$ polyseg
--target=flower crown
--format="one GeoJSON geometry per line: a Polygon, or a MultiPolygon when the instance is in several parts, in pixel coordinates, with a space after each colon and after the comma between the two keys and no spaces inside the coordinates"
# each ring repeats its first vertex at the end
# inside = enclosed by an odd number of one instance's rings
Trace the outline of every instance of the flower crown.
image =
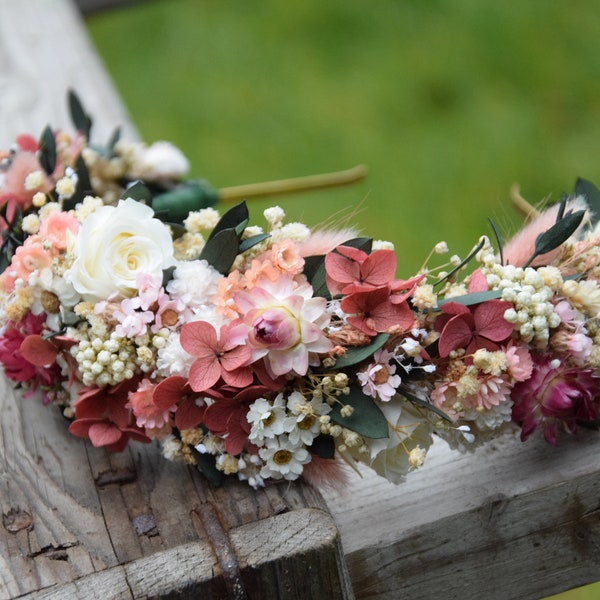
{"type": "Polygon", "coordinates": [[[215,484],[224,475],[235,475],[256,488],[269,479],[293,480],[302,475],[319,483],[341,480],[346,466],[366,465],[396,484],[422,464],[435,435],[462,451],[519,426],[523,441],[539,428],[548,442],[556,445],[559,429],[574,433],[578,424],[596,425],[600,393],[600,286],[600,235],[589,207],[600,205],[600,192],[588,181],[578,180],[575,194],[540,214],[527,205],[534,218],[506,245],[495,229],[495,246],[484,236],[464,260],[453,256],[445,273],[428,266],[434,255],[449,251],[443,241],[435,247],[422,270],[407,279],[396,279],[396,256],[392,246],[348,231],[312,230],[300,223],[285,223],[284,211],[277,206],[264,211],[265,226],[251,225],[244,201],[220,216],[213,206],[219,195],[206,185],[182,180],[189,166],[180,151],[166,141],[149,146],[121,141],[117,131],[105,148],[89,143],[91,120],[74,94],[69,95],[76,135],[46,129],[38,141],[24,134],[0,159],[0,210],[2,234],[0,359],[6,376],[30,393],[39,389],[45,403],[56,404],[71,421],[68,431],[110,451],[122,451],[130,441],[161,443],[165,457],[195,465],[215,484]]]}

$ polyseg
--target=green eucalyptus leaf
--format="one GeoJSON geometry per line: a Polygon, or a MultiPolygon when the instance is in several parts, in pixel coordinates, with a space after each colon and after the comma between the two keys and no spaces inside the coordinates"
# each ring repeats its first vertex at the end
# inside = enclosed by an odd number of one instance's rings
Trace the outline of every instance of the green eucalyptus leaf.
{"type": "Polygon", "coordinates": [[[111,136],[107,145],[107,149],[110,156],[114,155],[115,146],[121,138],[121,127],[116,127],[111,136]]]}
{"type": "MultiPolygon", "coordinates": [[[[247,223],[249,218],[249,214],[246,203],[243,201],[230,209],[222,216],[209,237],[209,240],[223,230],[229,229],[236,230],[243,222],[247,223]]],[[[238,237],[241,236],[241,232],[239,232],[238,237]]]]}
{"type": "Polygon", "coordinates": [[[218,192],[211,187],[207,182],[201,181],[187,182],[169,191],[158,194],[152,199],[152,206],[157,214],[163,215],[165,221],[181,223],[187,218],[190,212],[196,211],[213,206],[217,203],[218,197],[218,192]]]}
{"type": "Polygon", "coordinates": [[[498,299],[502,297],[502,290],[488,290],[490,291],[477,292],[454,297],[449,298],[438,301],[438,309],[447,302],[455,302],[467,306],[476,305],[491,299],[498,299]]]}
{"type": "Polygon", "coordinates": [[[313,288],[313,295],[330,299],[331,296],[326,284],[325,256],[310,256],[305,258],[304,274],[313,288]]]}
{"type": "Polygon", "coordinates": [[[47,174],[51,175],[54,171],[56,164],[57,157],[55,136],[50,127],[51,126],[47,126],[42,133],[39,143],[40,150],[39,151],[39,160],[42,167],[47,174]]]}
{"type": "Polygon", "coordinates": [[[386,343],[389,339],[391,335],[384,333],[379,333],[368,346],[348,347],[345,355],[342,356],[337,359],[334,368],[339,369],[355,365],[365,360],[370,357],[386,343]]]}
{"type": "Polygon", "coordinates": [[[239,247],[239,252],[240,254],[246,251],[256,245],[269,238],[271,234],[264,233],[260,233],[262,234],[257,234],[245,239],[240,242],[239,247]]]}
{"type": "Polygon", "coordinates": [[[137,201],[150,204],[152,199],[152,195],[148,187],[143,182],[138,180],[128,187],[121,195],[121,199],[125,199],[130,198],[137,201]]]}
{"type": "Polygon", "coordinates": [[[63,210],[67,211],[73,209],[77,203],[82,202],[85,197],[93,191],[90,180],[89,173],[87,166],[81,155],[79,155],[76,161],[75,168],[77,175],[77,180],[75,192],[71,197],[63,201],[63,210]]]}
{"type": "Polygon", "coordinates": [[[368,237],[356,237],[358,238],[353,238],[344,242],[341,245],[355,248],[361,250],[366,253],[370,254],[372,250],[373,239],[368,237]]]}
{"type": "Polygon", "coordinates": [[[333,459],[335,455],[335,443],[333,438],[329,435],[321,434],[314,439],[310,447],[310,451],[315,454],[322,458],[333,459]]]}
{"type": "Polygon", "coordinates": [[[581,223],[585,215],[586,210],[581,210],[567,215],[557,222],[545,232],[541,234],[537,237],[535,242],[534,253],[524,266],[528,266],[537,256],[545,254],[557,248],[569,238],[577,229],[581,223]]]}
{"type": "Polygon", "coordinates": [[[227,274],[239,252],[239,239],[237,234],[234,229],[225,229],[218,232],[215,236],[211,236],[204,247],[199,258],[205,260],[223,275],[227,274]]]}
{"type": "Polygon", "coordinates": [[[449,279],[457,272],[469,262],[483,247],[485,243],[485,240],[482,240],[471,252],[468,256],[455,267],[444,277],[440,279],[434,283],[434,287],[449,279]]]}
{"type": "Polygon", "coordinates": [[[344,395],[339,397],[339,402],[335,403],[329,415],[334,422],[359,434],[366,437],[377,439],[388,437],[388,424],[386,418],[373,399],[365,395],[359,386],[351,386],[349,395],[344,395]],[[341,405],[347,405],[353,406],[353,412],[348,418],[341,415],[341,405]]]}
{"type": "Polygon", "coordinates": [[[78,96],[73,90],[69,90],[68,95],[68,101],[71,118],[76,129],[84,134],[87,139],[89,139],[92,125],[92,121],[88,114],[86,113],[78,96]]]}
{"type": "Polygon", "coordinates": [[[504,264],[503,253],[503,240],[500,232],[495,222],[491,218],[487,218],[492,228],[498,247],[498,251],[500,258],[500,264],[502,265],[504,264]]]}
{"type": "Polygon", "coordinates": [[[595,225],[600,219],[600,190],[591,182],[582,178],[578,178],[575,185],[575,195],[578,196],[580,195],[584,196],[592,212],[592,225],[595,225]]]}
{"type": "Polygon", "coordinates": [[[222,484],[223,477],[223,473],[216,468],[216,459],[214,455],[201,453],[191,446],[193,456],[196,460],[196,467],[206,478],[210,484],[217,487],[222,484]]]}

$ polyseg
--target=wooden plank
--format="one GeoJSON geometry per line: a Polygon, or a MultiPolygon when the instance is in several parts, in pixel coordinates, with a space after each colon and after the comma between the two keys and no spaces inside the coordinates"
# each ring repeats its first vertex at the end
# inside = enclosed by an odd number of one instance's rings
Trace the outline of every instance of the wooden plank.
{"type": "MultiPolygon", "coordinates": [[[[276,483],[256,492],[246,484],[232,479],[215,490],[194,470],[162,459],[157,445],[132,445],[124,454],[109,454],[67,434],[67,422],[54,407],[43,406],[38,395],[25,399],[11,390],[5,380],[0,379],[0,549],[0,599],[19,597],[38,598],[136,598],[153,597],[190,598],[347,599],[352,597],[338,533],[320,493],[305,484],[276,483]]],[[[67,129],[66,90],[74,87],[95,120],[93,135],[106,140],[116,125],[123,125],[126,137],[135,138],[135,130],[87,36],[76,7],[67,0],[24,0],[0,3],[0,138],[7,146],[18,133],[39,134],[47,123],[67,129]]]]}
{"type": "Polygon", "coordinates": [[[363,481],[354,479],[342,496],[326,491],[325,496],[340,531],[356,597],[368,599],[408,598],[419,600],[441,597],[448,599],[533,600],[596,581],[600,578],[600,478],[598,456],[600,442],[597,432],[581,431],[576,439],[563,437],[557,449],[536,438],[522,444],[516,436],[508,435],[479,448],[475,453],[464,455],[449,451],[443,442],[436,443],[423,469],[409,475],[405,483],[395,486],[366,472],[363,481]]]}

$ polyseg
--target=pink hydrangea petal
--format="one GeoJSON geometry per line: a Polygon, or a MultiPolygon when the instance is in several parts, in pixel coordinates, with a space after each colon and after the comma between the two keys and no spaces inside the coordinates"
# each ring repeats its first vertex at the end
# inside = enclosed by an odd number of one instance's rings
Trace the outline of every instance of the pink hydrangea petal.
{"type": "Polygon", "coordinates": [[[217,334],[215,329],[210,323],[203,321],[188,322],[181,328],[180,342],[185,351],[193,356],[204,357],[214,353],[217,347],[217,334]]]}
{"type": "Polygon", "coordinates": [[[473,318],[470,314],[459,314],[450,319],[446,324],[441,333],[438,343],[439,352],[441,357],[447,357],[451,351],[459,348],[463,348],[467,346],[473,337],[473,318]]]}
{"type": "Polygon", "coordinates": [[[221,375],[221,367],[215,355],[213,353],[212,360],[208,357],[195,360],[190,369],[189,378],[189,384],[192,389],[197,392],[203,391],[213,386],[219,379],[221,375]]]}
{"type": "Polygon", "coordinates": [[[473,312],[473,317],[475,321],[475,328],[478,334],[491,340],[498,342],[506,339],[513,331],[514,325],[504,319],[504,315],[505,311],[513,306],[510,303],[499,300],[488,300],[476,306],[473,312]]]}
{"type": "Polygon", "coordinates": [[[361,280],[375,286],[386,285],[394,278],[397,264],[396,256],[394,251],[382,249],[374,252],[366,258],[360,267],[361,280]]]}
{"type": "Polygon", "coordinates": [[[106,446],[118,442],[123,434],[119,428],[113,424],[106,421],[95,423],[89,427],[88,434],[90,440],[95,447],[106,446]]]}

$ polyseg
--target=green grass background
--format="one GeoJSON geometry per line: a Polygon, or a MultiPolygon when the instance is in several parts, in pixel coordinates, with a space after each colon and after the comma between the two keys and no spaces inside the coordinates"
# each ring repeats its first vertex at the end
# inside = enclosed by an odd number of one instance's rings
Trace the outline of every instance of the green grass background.
{"type": "MultiPolygon", "coordinates": [[[[486,218],[491,217],[508,233],[519,221],[509,204],[509,186],[518,181],[525,197],[533,203],[571,191],[578,175],[600,183],[600,12],[594,0],[503,2],[495,0],[304,0],[300,2],[229,0],[160,0],[95,15],[86,20],[93,38],[144,140],[169,139],[182,148],[193,164],[192,176],[206,178],[217,187],[337,170],[365,162],[371,171],[367,180],[350,188],[278,198],[291,220],[302,220],[313,226],[329,219],[330,215],[347,216],[367,234],[394,242],[399,256],[399,277],[409,277],[437,241],[446,240],[452,251],[463,256],[482,233],[491,233],[486,218]]],[[[570,592],[560,598],[586,600],[600,598],[600,586],[570,592]]],[[[263,209],[275,201],[252,201],[256,224],[263,209]]]]}

